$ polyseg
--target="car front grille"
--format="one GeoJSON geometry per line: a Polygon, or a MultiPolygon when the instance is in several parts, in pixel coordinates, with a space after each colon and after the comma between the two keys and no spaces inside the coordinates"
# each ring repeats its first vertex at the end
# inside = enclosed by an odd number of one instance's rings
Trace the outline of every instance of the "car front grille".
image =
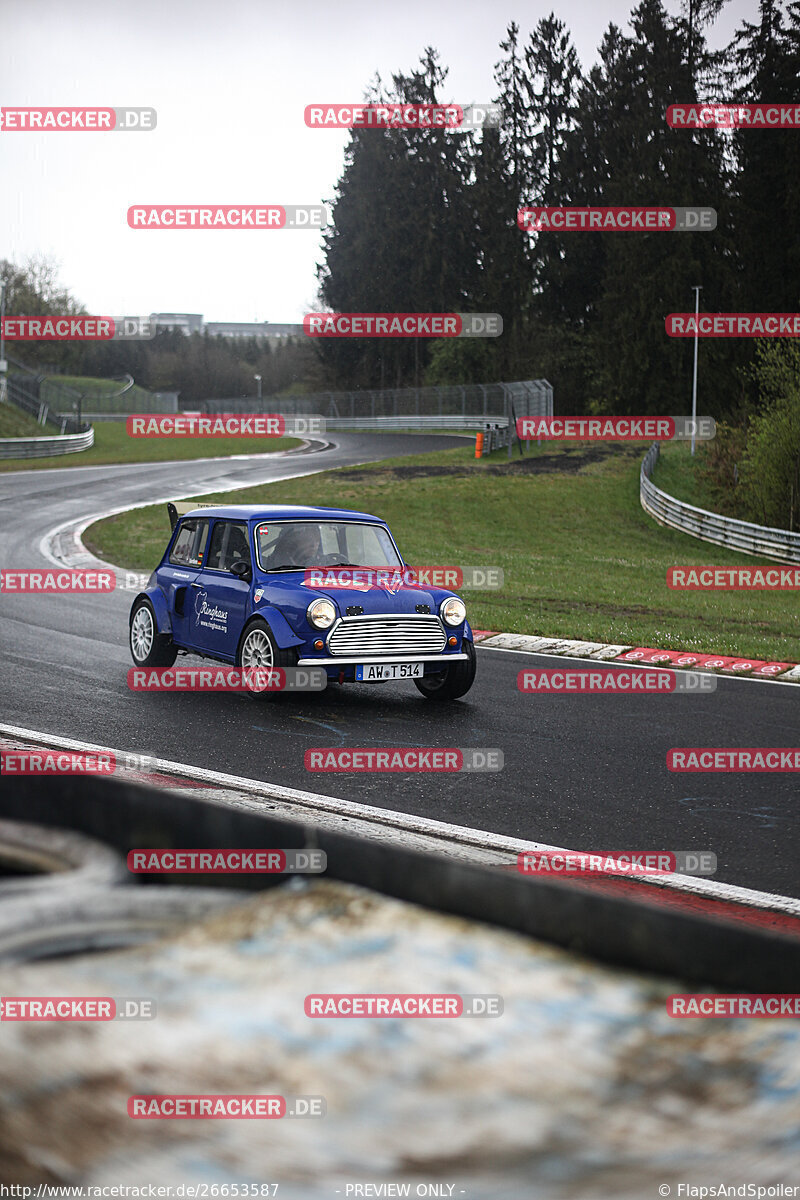
{"type": "Polygon", "coordinates": [[[440,653],[446,646],[446,635],[441,621],[437,615],[403,617],[369,617],[343,618],[335,628],[329,638],[328,649],[332,656],[354,657],[361,656],[373,657],[379,655],[399,657],[440,653]]]}

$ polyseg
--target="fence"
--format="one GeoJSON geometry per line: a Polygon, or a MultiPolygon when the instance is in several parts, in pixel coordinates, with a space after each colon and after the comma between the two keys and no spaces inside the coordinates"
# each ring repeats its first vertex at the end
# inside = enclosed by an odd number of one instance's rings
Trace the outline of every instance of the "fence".
{"type": "Polygon", "coordinates": [[[655,441],[648,451],[642,463],[640,475],[640,501],[643,509],[659,523],[713,544],[743,553],[771,558],[784,563],[800,563],[800,533],[766,527],[715,514],[680,501],[657,488],[650,478],[660,452],[660,445],[655,441]]]}
{"type": "Polygon", "coordinates": [[[328,430],[390,430],[421,429],[486,430],[485,453],[500,446],[507,446],[511,458],[516,418],[526,416],[553,416],[553,388],[546,379],[503,383],[344,392],[330,392],[293,396],[207,400],[196,407],[208,413],[235,412],[278,411],[286,415],[322,415],[328,430]]]}
{"type": "Polygon", "coordinates": [[[40,378],[16,369],[8,375],[7,400],[31,416],[38,424],[56,429],[59,434],[76,434],[85,433],[91,428],[89,424],[52,409],[49,404],[40,397],[40,378]]]}
{"type": "Polygon", "coordinates": [[[392,417],[481,417],[485,420],[469,427],[476,428],[486,421],[509,416],[512,405],[517,416],[552,415],[553,389],[547,380],[531,380],[508,383],[475,384],[444,387],[429,387],[317,393],[262,398],[244,397],[206,400],[190,407],[207,412],[234,412],[279,411],[288,415],[322,415],[328,420],[373,420],[392,417]]]}

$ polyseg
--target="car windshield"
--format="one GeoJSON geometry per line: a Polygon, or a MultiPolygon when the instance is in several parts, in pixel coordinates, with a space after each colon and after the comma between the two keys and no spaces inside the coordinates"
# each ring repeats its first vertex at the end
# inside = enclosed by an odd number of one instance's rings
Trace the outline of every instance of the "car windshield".
{"type": "Polygon", "coordinates": [[[403,565],[388,532],[384,527],[360,522],[320,522],[316,521],[276,522],[265,521],[257,526],[255,536],[258,565],[264,571],[304,570],[314,567],[330,567],[337,566],[391,568],[403,565]]]}

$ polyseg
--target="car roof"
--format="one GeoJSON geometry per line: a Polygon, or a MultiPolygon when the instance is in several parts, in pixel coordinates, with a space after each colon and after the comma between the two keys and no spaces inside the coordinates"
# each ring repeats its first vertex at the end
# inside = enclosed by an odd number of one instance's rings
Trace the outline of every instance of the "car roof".
{"type": "Polygon", "coordinates": [[[375,522],[385,524],[383,519],[373,515],[351,510],[329,507],[293,505],[217,505],[199,507],[181,515],[184,516],[205,516],[244,520],[342,520],[375,522]]]}

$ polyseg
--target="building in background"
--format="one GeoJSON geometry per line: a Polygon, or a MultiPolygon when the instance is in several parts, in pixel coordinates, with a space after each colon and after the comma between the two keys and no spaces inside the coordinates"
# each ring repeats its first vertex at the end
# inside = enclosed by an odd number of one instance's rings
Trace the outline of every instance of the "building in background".
{"type": "Polygon", "coordinates": [[[156,331],[179,331],[188,336],[194,333],[201,333],[229,338],[246,338],[269,339],[300,335],[303,331],[301,324],[258,322],[204,322],[202,314],[190,313],[150,313],[150,319],[156,331]]]}

